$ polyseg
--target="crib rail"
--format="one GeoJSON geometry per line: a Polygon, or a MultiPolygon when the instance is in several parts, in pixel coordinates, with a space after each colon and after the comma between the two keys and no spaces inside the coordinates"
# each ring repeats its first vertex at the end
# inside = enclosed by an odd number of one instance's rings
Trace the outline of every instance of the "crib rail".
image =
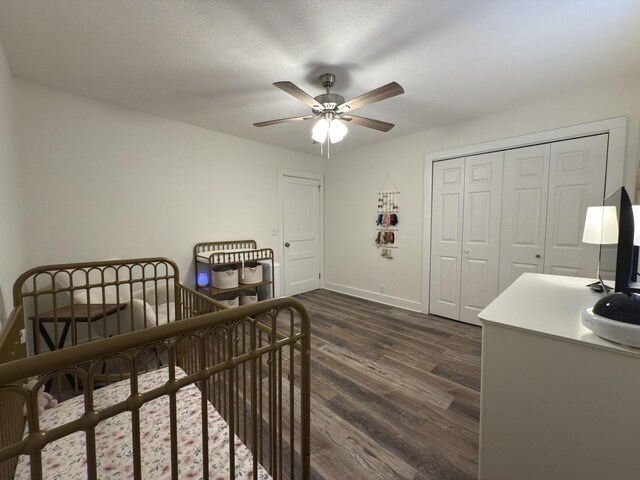
{"type": "Polygon", "coordinates": [[[194,256],[204,251],[240,250],[252,250],[257,248],[257,242],[254,240],[235,240],[231,241],[223,241],[201,242],[197,243],[194,247],[194,256]]]}
{"type": "Polygon", "coordinates": [[[166,323],[183,318],[178,294],[180,287],[178,267],[172,260],[160,257],[136,259],[118,259],[95,262],[41,266],[27,271],[16,280],[13,291],[14,305],[22,306],[30,352],[37,354],[166,323]]]}
{"type": "MultiPolygon", "coordinates": [[[[0,446],[6,445],[20,441],[24,422],[22,411],[24,402],[17,396],[0,396],[0,440],[0,446]]],[[[16,320],[21,318],[21,308],[13,310],[7,321],[7,325],[0,335],[0,364],[16,361],[26,357],[26,348],[21,339],[22,324],[16,320]]],[[[17,456],[0,463],[0,479],[11,479],[17,463],[17,456]]]]}
{"type": "MultiPolygon", "coordinates": [[[[233,309],[221,308],[207,297],[177,285],[176,297],[181,305],[181,320],[141,331],[136,331],[0,364],[0,403],[7,397],[13,402],[4,415],[21,419],[23,404],[26,408],[27,436],[21,440],[22,428],[3,428],[0,440],[0,472],[10,472],[21,454],[29,458],[31,479],[43,478],[43,448],[59,439],[80,433],[85,439],[87,465],[85,478],[98,478],[100,470],[96,432],[107,420],[130,412],[133,457],[127,462],[135,479],[143,478],[140,422],[142,406],[163,397],[171,404],[169,432],[171,440],[169,464],[172,478],[179,478],[185,465],[179,456],[181,449],[178,433],[182,427],[174,413],[178,392],[190,385],[196,385],[201,393],[201,416],[206,419],[209,401],[226,420],[230,439],[238,437],[252,452],[251,475],[259,479],[263,468],[274,478],[309,478],[310,426],[309,397],[310,326],[308,314],[302,303],[294,299],[281,298],[233,309]],[[84,407],[81,415],[53,427],[42,430],[37,409],[37,389],[52,378],[73,376],[72,383],[80,384],[84,407]],[[128,396],[108,405],[94,408],[94,402],[101,385],[96,379],[104,364],[115,357],[129,366],[128,396]],[[138,358],[155,349],[168,358],[168,381],[150,390],[138,391],[138,358]],[[21,382],[35,375],[38,379],[33,391],[21,386],[21,382]],[[186,375],[178,376],[176,367],[180,367],[186,375]]],[[[209,433],[203,420],[200,442],[204,456],[200,474],[209,478],[209,433]]],[[[236,478],[236,442],[228,441],[228,478],[236,478]]],[[[0,346],[2,352],[9,345],[5,343],[0,346]]]]}
{"type": "Polygon", "coordinates": [[[218,253],[208,257],[208,262],[211,267],[220,265],[224,265],[234,263],[264,261],[273,259],[273,250],[269,248],[261,248],[263,249],[245,250],[230,252],[218,253]]]}

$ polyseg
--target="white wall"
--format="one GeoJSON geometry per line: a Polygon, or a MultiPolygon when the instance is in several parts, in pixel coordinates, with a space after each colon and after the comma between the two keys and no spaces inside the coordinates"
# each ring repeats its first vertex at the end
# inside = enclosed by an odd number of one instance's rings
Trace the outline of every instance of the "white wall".
{"type": "Polygon", "coordinates": [[[525,107],[516,108],[448,127],[424,132],[332,156],[328,162],[318,155],[311,156],[210,131],[12,79],[4,62],[5,75],[1,76],[0,102],[10,102],[14,95],[7,93],[7,84],[16,90],[18,143],[21,168],[22,206],[13,211],[4,199],[16,199],[16,154],[10,146],[15,126],[2,107],[0,133],[10,138],[0,146],[2,180],[3,219],[20,231],[20,213],[25,213],[24,239],[19,235],[0,234],[3,264],[10,263],[0,279],[3,297],[20,270],[43,263],[92,260],[111,256],[130,257],[161,254],[178,260],[184,280],[191,285],[192,247],[198,241],[253,237],[262,245],[276,249],[279,240],[270,234],[277,225],[277,169],[284,168],[323,173],[326,164],[325,195],[325,286],[408,308],[421,309],[423,167],[424,155],[428,153],[628,114],[626,184],[632,188],[638,159],[638,138],[640,130],[640,81],[576,92],[525,107]],[[401,192],[398,246],[392,261],[382,258],[374,245],[376,196],[388,173],[401,192]],[[22,247],[28,254],[22,262],[22,247]]]}
{"type": "Polygon", "coordinates": [[[19,166],[16,146],[15,103],[15,82],[6,60],[3,49],[0,43],[0,331],[4,325],[6,319],[13,306],[12,295],[12,287],[16,278],[24,269],[22,226],[22,203],[20,199],[19,175],[18,170],[19,166]]]}
{"type": "Polygon", "coordinates": [[[311,156],[238,138],[16,80],[18,107],[19,154],[24,168],[23,210],[26,214],[26,262],[29,267],[54,262],[88,261],[111,257],[166,256],[177,260],[184,281],[191,286],[194,282],[192,270],[194,244],[201,241],[240,239],[255,239],[260,246],[275,248],[278,240],[271,232],[278,225],[277,208],[277,169],[284,168],[323,173],[325,162],[321,156],[311,156]]]}
{"type": "Polygon", "coordinates": [[[325,285],[329,288],[400,306],[421,310],[423,213],[423,171],[425,154],[521,135],[620,116],[628,115],[627,147],[625,167],[625,185],[633,191],[638,160],[638,139],[640,131],[640,80],[624,85],[612,85],[576,92],[527,106],[500,112],[463,123],[428,131],[335,155],[327,163],[326,178],[326,196],[325,285]],[[398,249],[394,250],[394,259],[390,261],[381,257],[373,242],[376,233],[375,224],[376,196],[387,174],[391,176],[400,191],[398,249]],[[384,285],[384,295],[380,294],[380,285],[384,285]]]}

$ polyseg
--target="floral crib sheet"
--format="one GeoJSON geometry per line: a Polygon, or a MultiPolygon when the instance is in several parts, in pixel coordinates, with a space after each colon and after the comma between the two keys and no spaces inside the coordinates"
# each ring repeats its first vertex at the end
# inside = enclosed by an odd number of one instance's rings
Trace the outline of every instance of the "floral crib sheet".
{"type": "MultiPolygon", "coordinates": [[[[171,479],[171,459],[169,408],[169,397],[165,395],[145,404],[140,410],[141,464],[143,478],[171,479]]],[[[202,479],[202,423],[201,392],[195,385],[191,384],[180,389],[176,395],[179,474],[179,479],[202,479]]],[[[125,412],[101,422],[96,427],[96,454],[98,479],[133,479],[133,459],[131,413],[125,412]]],[[[87,462],[84,432],[77,432],[46,445],[42,452],[43,478],[54,480],[79,480],[87,478],[87,462]]],[[[209,441],[209,479],[221,480],[230,478],[229,457],[229,430],[226,422],[209,402],[208,407],[209,441]]],[[[57,407],[45,411],[40,418],[40,429],[46,431],[81,416],[84,411],[84,399],[81,395],[61,403],[57,407]]],[[[98,410],[126,399],[130,394],[129,380],[124,380],[94,391],[94,409],[98,410]]],[[[235,436],[235,461],[236,479],[253,479],[253,460],[251,451],[235,436]]],[[[138,391],[143,392],[163,385],[168,379],[167,367],[138,376],[138,391]]],[[[30,458],[26,454],[19,458],[14,479],[30,479],[30,458]]],[[[262,466],[258,464],[258,480],[266,480],[271,478],[262,466]]],[[[176,366],[176,378],[183,378],[186,373],[176,366]]]]}

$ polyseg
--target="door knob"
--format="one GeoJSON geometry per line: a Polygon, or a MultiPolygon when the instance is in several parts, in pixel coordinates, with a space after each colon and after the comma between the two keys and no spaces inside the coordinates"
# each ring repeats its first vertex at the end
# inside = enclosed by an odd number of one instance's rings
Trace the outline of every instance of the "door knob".
{"type": "Polygon", "coordinates": [[[468,254],[469,252],[468,248],[467,250],[466,248],[464,251],[465,254],[468,254]]]}
{"type": "Polygon", "coordinates": [[[288,248],[289,246],[290,248],[290,243],[288,242],[287,242],[283,245],[288,248]]]}
{"type": "Polygon", "coordinates": [[[540,259],[541,257],[541,255],[540,254],[536,254],[535,257],[535,258],[540,259]]]}

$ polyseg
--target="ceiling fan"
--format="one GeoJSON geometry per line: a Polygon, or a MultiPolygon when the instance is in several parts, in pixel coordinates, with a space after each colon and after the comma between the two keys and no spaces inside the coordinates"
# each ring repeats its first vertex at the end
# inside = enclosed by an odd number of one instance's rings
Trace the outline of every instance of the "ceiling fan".
{"type": "Polygon", "coordinates": [[[328,72],[319,77],[322,87],[326,88],[326,93],[313,97],[291,82],[286,81],[276,82],[273,85],[300,100],[310,107],[312,111],[311,115],[284,118],[254,123],[255,127],[261,127],[284,123],[315,119],[319,119],[312,131],[312,137],[314,141],[322,144],[326,141],[332,143],[336,143],[342,140],[347,132],[347,128],[343,121],[385,132],[393,128],[394,124],[361,116],[351,115],[352,111],[370,104],[404,93],[403,88],[395,81],[368,92],[346,102],[343,96],[330,92],[331,87],[335,84],[336,76],[328,72]]]}

